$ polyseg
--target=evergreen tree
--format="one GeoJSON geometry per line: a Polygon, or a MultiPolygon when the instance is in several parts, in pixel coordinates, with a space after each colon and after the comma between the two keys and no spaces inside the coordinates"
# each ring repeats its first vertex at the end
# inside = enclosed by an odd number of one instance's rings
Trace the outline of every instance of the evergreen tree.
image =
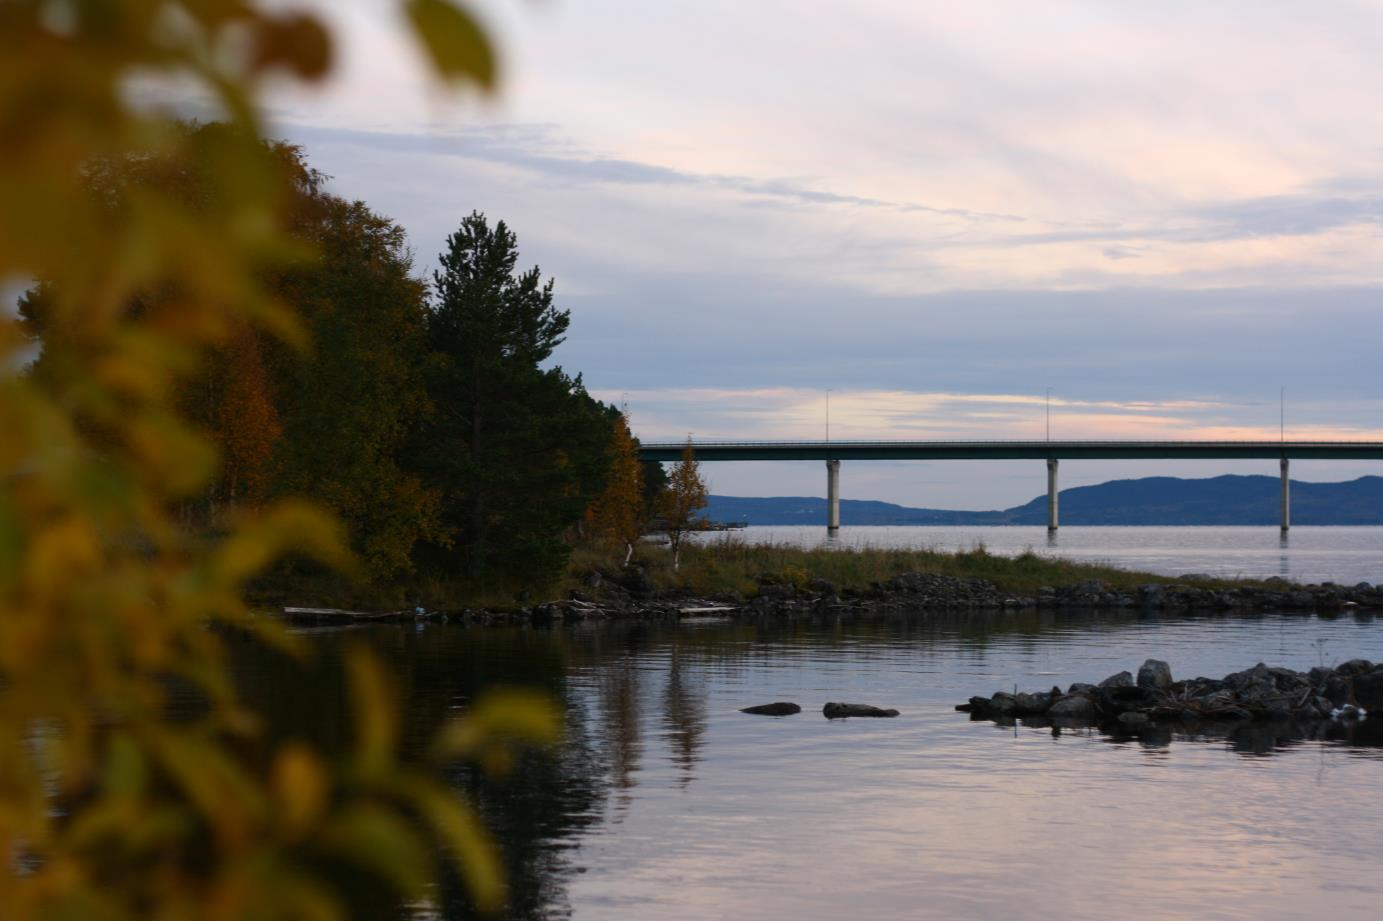
{"type": "Polygon", "coordinates": [[[580,521],[587,506],[603,487],[608,466],[604,455],[614,411],[589,397],[579,377],[568,377],[560,367],[540,367],[563,340],[571,318],[553,305],[553,281],[544,281],[537,267],[516,275],[518,254],[515,236],[502,221],[491,228],[483,215],[473,212],[449,238],[434,279],[434,301],[428,324],[431,358],[428,386],[435,413],[418,452],[428,481],[442,496],[441,512],[450,543],[434,542],[425,553],[429,564],[447,576],[466,575],[475,589],[547,582],[559,573],[570,552],[563,533],[580,521]]]}

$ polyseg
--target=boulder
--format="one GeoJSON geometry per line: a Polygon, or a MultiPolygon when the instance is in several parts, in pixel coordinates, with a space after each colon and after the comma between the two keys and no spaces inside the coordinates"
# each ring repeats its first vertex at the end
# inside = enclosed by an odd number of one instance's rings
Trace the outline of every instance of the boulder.
{"type": "Polygon", "coordinates": [[[1098,696],[1102,710],[1107,713],[1115,714],[1131,710],[1139,710],[1157,705],[1162,696],[1156,689],[1131,686],[1114,686],[1099,689],[1098,696]]]}
{"type": "Polygon", "coordinates": [[[1031,716],[1045,714],[1056,697],[1050,692],[1039,692],[1035,693],[1019,693],[1013,696],[1014,705],[1013,716],[1031,716]]]}
{"type": "Polygon", "coordinates": [[[1172,674],[1169,664],[1164,661],[1152,659],[1147,659],[1141,667],[1138,674],[1137,683],[1138,687],[1159,690],[1164,690],[1172,684],[1172,674]]]}
{"type": "Polygon", "coordinates": [[[760,584],[757,593],[757,597],[764,599],[774,600],[785,599],[795,596],[796,592],[795,587],[789,584],[778,583],[760,584]]]}
{"type": "Polygon", "coordinates": [[[830,719],[838,719],[850,717],[895,717],[899,715],[899,711],[895,709],[884,709],[870,705],[836,702],[827,702],[823,708],[823,715],[830,719]]]}
{"type": "Polygon", "coordinates": [[[1344,663],[1335,669],[1335,673],[1341,677],[1352,677],[1370,672],[1374,670],[1374,665],[1370,661],[1361,659],[1354,659],[1344,663]]]}
{"type": "Polygon", "coordinates": [[[1099,688],[1131,687],[1134,685],[1134,679],[1131,673],[1127,671],[1121,671],[1121,672],[1111,676],[1100,682],[1099,688]]]}
{"type": "Polygon", "coordinates": [[[1095,715],[1095,707],[1092,701],[1087,697],[1078,695],[1067,695],[1055,701],[1047,711],[1047,716],[1052,718],[1081,719],[1092,719],[1095,715]]]}
{"type": "Polygon", "coordinates": [[[743,708],[739,711],[748,714],[778,716],[794,715],[801,712],[801,707],[795,703],[789,702],[776,702],[743,708]]]}
{"type": "Polygon", "coordinates": [[[1352,680],[1352,684],[1355,700],[1358,704],[1370,711],[1383,711],[1383,665],[1369,672],[1355,676],[1352,680]]]}

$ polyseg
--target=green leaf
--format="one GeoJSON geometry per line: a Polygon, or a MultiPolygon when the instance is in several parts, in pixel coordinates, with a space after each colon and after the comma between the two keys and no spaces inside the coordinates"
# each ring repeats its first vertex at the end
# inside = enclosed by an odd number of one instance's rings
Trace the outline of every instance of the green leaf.
{"type": "Polygon", "coordinates": [[[409,0],[406,7],[408,17],[437,71],[447,79],[472,79],[488,90],[493,88],[496,80],[496,63],[490,43],[471,15],[446,0],[409,0]]]}

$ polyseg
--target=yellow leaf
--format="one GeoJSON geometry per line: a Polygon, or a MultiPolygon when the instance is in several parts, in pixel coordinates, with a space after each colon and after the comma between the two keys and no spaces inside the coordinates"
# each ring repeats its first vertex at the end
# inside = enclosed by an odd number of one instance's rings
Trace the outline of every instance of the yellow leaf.
{"type": "Polygon", "coordinates": [[[297,837],[309,828],[320,816],[326,804],[329,790],[329,782],[326,772],[317,757],[305,746],[291,742],[279,751],[273,767],[273,783],[275,799],[279,809],[279,819],[290,835],[297,837]]]}
{"type": "Polygon", "coordinates": [[[471,78],[488,90],[493,88],[496,80],[496,64],[490,43],[469,14],[446,0],[409,0],[406,7],[407,14],[435,68],[443,77],[450,79],[471,78]]]}
{"type": "Polygon", "coordinates": [[[409,785],[407,791],[419,809],[448,848],[475,904],[483,911],[494,911],[502,907],[505,901],[505,889],[499,855],[475,813],[457,796],[450,791],[427,781],[417,780],[409,785]]]}
{"type": "Polygon", "coordinates": [[[477,756],[486,747],[502,742],[547,745],[555,743],[560,739],[562,728],[561,714],[546,695],[534,691],[506,690],[486,694],[466,714],[444,726],[439,732],[433,744],[433,756],[440,759],[477,756]]]}

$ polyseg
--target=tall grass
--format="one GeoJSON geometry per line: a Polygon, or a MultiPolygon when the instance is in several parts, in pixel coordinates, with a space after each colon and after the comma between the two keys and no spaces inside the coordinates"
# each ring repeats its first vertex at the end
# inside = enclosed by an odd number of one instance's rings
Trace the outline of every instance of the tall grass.
{"type": "MultiPolygon", "coordinates": [[[[1112,588],[1127,589],[1150,583],[1166,584],[1183,580],[1096,563],[1081,563],[1037,554],[1030,549],[1015,557],[992,555],[982,543],[967,550],[951,551],[934,548],[902,548],[865,545],[842,548],[821,546],[808,548],[785,543],[750,543],[735,535],[730,534],[684,546],[680,572],[672,572],[670,553],[655,545],[643,545],[635,560],[645,566],[653,583],[660,588],[680,588],[703,594],[739,592],[751,596],[763,582],[778,582],[805,588],[812,579],[831,581],[837,590],[861,590],[909,571],[988,581],[1009,594],[1033,595],[1043,586],[1057,587],[1095,579],[1112,588]]],[[[574,584],[594,569],[617,570],[623,559],[589,549],[575,553],[568,581],[574,584]]],[[[1197,580],[1190,583],[1200,587],[1263,587],[1264,583],[1241,580],[1197,580]]]]}

